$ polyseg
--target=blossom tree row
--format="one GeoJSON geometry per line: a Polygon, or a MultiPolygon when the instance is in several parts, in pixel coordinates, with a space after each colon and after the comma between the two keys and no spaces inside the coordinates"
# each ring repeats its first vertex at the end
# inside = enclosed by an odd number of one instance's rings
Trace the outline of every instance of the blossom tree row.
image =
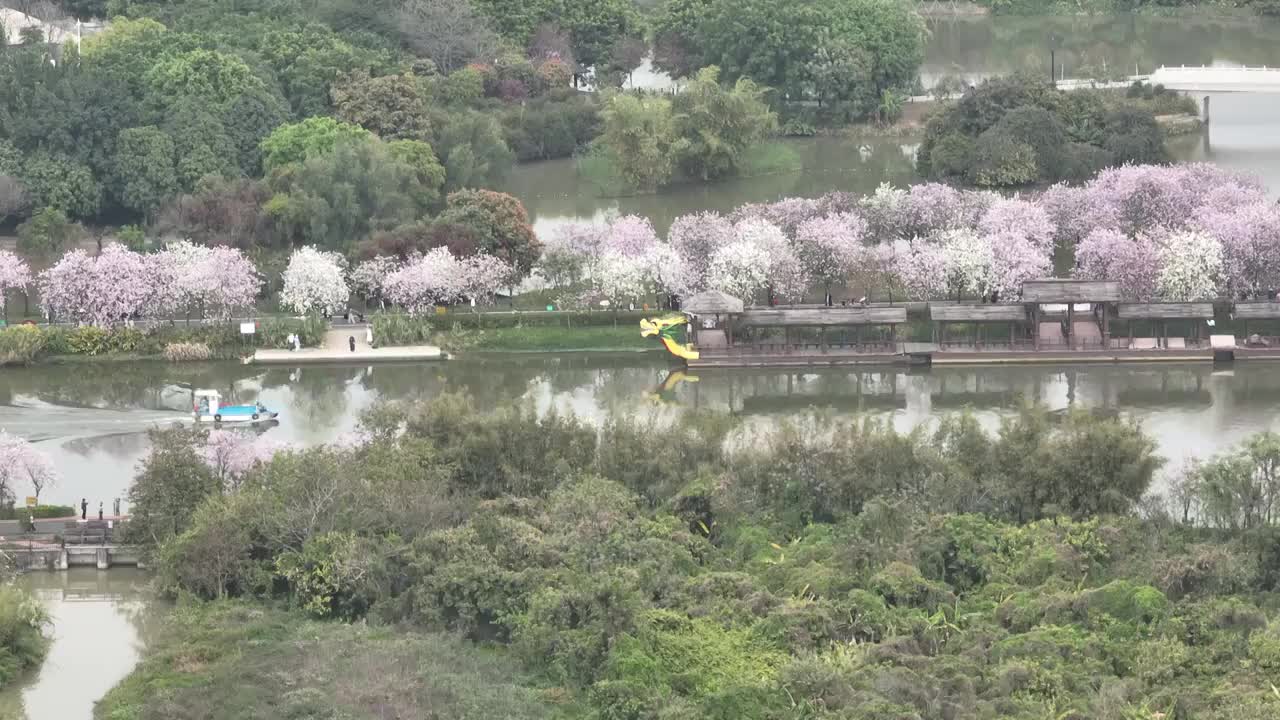
{"type": "Polygon", "coordinates": [[[239,250],[228,248],[208,248],[180,241],[157,253],[140,254],[118,244],[108,244],[96,257],[81,249],[69,251],[52,267],[39,274],[36,282],[44,309],[56,318],[99,325],[109,325],[138,317],[172,318],[185,313],[199,311],[211,317],[229,318],[235,311],[252,305],[263,281],[253,265],[239,250]]]}
{"type": "Polygon", "coordinates": [[[899,189],[884,185],[867,197],[844,193],[743,206],[728,215],[706,212],[677,217],[663,241],[646,220],[628,215],[603,224],[569,224],[544,242],[545,250],[537,271],[553,285],[590,286],[595,296],[617,301],[637,301],[661,292],[682,295],[713,287],[752,301],[814,298],[840,287],[891,296],[896,291],[916,299],[981,298],[1015,301],[1025,280],[1054,275],[1055,252],[1065,261],[1075,257],[1070,272],[1078,277],[1117,280],[1129,299],[1177,301],[1270,294],[1280,288],[1280,213],[1256,180],[1202,164],[1171,166],[1127,166],[1107,170],[1083,186],[1057,185],[1036,196],[1012,197],[930,183],[899,189]]]}

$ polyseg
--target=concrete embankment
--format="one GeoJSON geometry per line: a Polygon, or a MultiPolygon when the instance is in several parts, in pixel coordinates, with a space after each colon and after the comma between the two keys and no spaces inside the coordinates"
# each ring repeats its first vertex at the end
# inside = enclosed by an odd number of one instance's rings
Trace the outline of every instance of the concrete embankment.
{"type": "Polygon", "coordinates": [[[438,347],[429,345],[386,347],[373,347],[367,342],[366,327],[353,325],[328,330],[322,347],[301,349],[296,351],[288,350],[260,349],[253,354],[252,363],[259,364],[295,365],[307,364],[367,362],[402,362],[440,360],[447,359],[447,355],[438,347]],[[354,350],[351,342],[355,340],[354,350]]]}

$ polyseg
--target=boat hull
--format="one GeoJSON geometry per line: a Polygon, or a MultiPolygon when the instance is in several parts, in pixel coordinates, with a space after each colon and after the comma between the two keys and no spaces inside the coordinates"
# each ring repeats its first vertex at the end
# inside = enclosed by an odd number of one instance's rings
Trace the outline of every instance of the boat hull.
{"type": "Polygon", "coordinates": [[[261,410],[253,406],[233,406],[225,408],[220,408],[217,414],[209,415],[193,414],[195,421],[201,423],[224,424],[254,424],[270,422],[277,419],[279,413],[267,410],[261,410]]]}

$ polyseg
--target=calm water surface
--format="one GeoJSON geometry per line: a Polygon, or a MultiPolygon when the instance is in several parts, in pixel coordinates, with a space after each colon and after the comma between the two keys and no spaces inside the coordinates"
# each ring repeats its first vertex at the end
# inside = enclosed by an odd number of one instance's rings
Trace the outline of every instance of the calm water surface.
{"type": "Polygon", "coordinates": [[[522,398],[545,408],[555,406],[594,421],[611,412],[677,412],[684,408],[711,408],[740,414],[763,425],[818,404],[845,415],[868,413],[889,419],[904,430],[947,413],[968,409],[993,425],[1023,402],[1038,402],[1052,409],[1105,407],[1140,419],[1175,468],[1187,457],[1209,455],[1256,431],[1276,428],[1280,412],[1280,375],[1272,365],[1253,365],[1217,372],[1209,365],[938,368],[920,373],[897,368],[830,370],[807,372],[706,370],[666,391],[662,387],[671,370],[660,354],[602,355],[570,354],[514,358],[472,357],[434,364],[318,367],[267,370],[239,365],[102,364],[88,374],[83,367],[50,367],[7,370],[0,375],[0,426],[33,439],[52,457],[64,480],[43,496],[49,502],[105,501],[123,495],[148,447],[147,429],[189,421],[190,387],[212,387],[243,402],[259,401],[282,412],[281,424],[262,431],[279,442],[307,445],[334,441],[356,429],[361,412],[379,399],[429,398],[448,391],[467,391],[482,408],[522,398]]]}
{"type": "Polygon", "coordinates": [[[132,670],[166,606],[147,602],[146,584],[150,577],[136,569],[120,568],[104,571],[88,568],[76,568],[65,572],[34,572],[19,576],[17,584],[35,595],[45,607],[51,618],[52,646],[41,668],[0,695],[0,702],[11,708],[20,706],[29,720],[91,720],[94,703],[132,670]]]}

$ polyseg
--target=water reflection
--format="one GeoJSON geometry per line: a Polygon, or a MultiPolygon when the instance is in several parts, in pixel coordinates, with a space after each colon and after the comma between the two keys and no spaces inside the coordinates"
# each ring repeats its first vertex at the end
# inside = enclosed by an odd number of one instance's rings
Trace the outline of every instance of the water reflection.
{"type": "Polygon", "coordinates": [[[0,694],[0,702],[11,708],[23,708],[28,719],[91,720],[94,703],[123,678],[136,664],[148,638],[154,637],[164,606],[146,602],[147,574],[128,568],[103,571],[87,568],[74,568],[64,572],[33,572],[20,576],[16,583],[39,598],[51,616],[53,641],[47,657],[37,672],[0,694]]]}
{"type": "Polygon", "coordinates": [[[943,367],[921,371],[898,368],[854,368],[816,371],[710,370],[673,376],[663,354],[573,354],[510,357],[478,355],[444,363],[263,369],[231,364],[205,366],[193,377],[191,368],[156,363],[151,367],[103,365],[96,373],[113,383],[111,395],[71,377],[82,370],[57,367],[6,370],[0,382],[16,396],[55,398],[66,404],[0,405],[0,427],[34,438],[53,458],[64,480],[42,496],[49,502],[94,501],[123,497],[147,446],[147,429],[189,419],[189,386],[216,387],[241,402],[261,402],[282,412],[278,427],[261,430],[278,442],[305,446],[337,440],[357,428],[360,414],[378,399],[430,398],[451,390],[469,393],[480,408],[516,400],[528,401],[543,411],[554,407],[595,421],[611,412],[679,411],[683,407],[732,412],[767,423],[770,418],[822,406],[837,414],[879,415],[904,430],[944,413],[968,410],[994,428],[1001,416],[1025,403],[1039,403],[1055,410],[1078,407],[1120,412],[1140,419],[1156,437],[1164,454],[1176,461],[1189,455],[1205,455],[1232,444],[1255,431],[1274,427],[1280,394],[1280,376],[1261,365],[1243,365],[1221,373],[1208,364],[1181,366],[943,367]]]}

